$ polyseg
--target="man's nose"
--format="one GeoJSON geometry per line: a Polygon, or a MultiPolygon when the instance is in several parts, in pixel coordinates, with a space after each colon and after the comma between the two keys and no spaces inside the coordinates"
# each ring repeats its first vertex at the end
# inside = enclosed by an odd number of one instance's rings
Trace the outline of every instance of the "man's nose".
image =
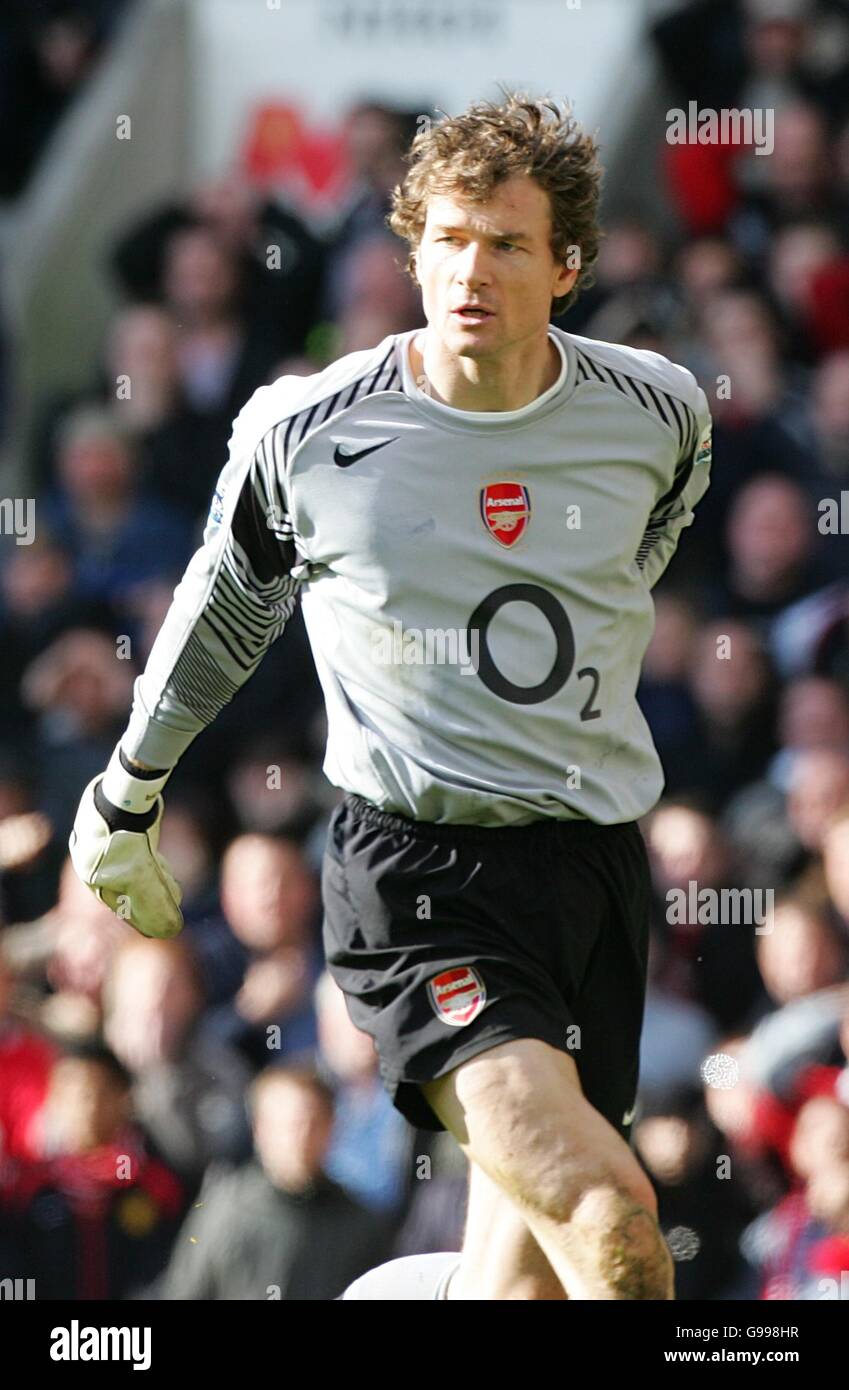
{"type": "Polygon", "coordinates": [[[458,270],[458,276],[465,284],[474,285],[485,283],[490,279],[489,253],[478,242],[469,242],[461,255],[458,270]]]}

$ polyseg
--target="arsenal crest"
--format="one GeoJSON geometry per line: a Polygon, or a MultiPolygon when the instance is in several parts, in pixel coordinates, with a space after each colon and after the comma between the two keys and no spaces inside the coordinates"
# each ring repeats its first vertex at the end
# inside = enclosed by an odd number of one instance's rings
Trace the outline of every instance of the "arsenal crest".
{"type": "Polygon", "coordinates": [[[452,1026],[464,1026],[471,1022],[482,1010],[486,1002],[486,988],[479,974],[471,966],[458,966],[442,972],[428,982],[428,990],[432,1006],[438,1018],[452,1026]]]}
{"type": "Polygon", "coordinates": [[[480,498],[481,516],[488,531],[499,544],[509,548],[519,540],[528,525],[531,509],[529,493],[527,487],[514,482],[501,482],[488,485],[481,489],[480,498]]]}

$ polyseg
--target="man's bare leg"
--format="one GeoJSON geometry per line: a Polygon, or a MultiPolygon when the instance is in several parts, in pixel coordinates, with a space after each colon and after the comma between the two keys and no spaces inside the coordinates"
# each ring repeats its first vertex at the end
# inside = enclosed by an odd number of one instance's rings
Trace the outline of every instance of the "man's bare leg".
{"type": "MultiPolygon", "coordinates": [[[[457,1140],[470,1162],[480,1167],[525,1221],[570,1299],[667,1300],[674,1298],[673,1263],[657,1223],[657,1203],[651,1184],[625,1141],[583,1096],[575,1063],[567,1053],[531,1038],[507,1042],[482,1053],[422,1088],[430,1105],[457,1140]]],[[[490,1288],[498,1234],[488,1243],[476,1228],[469,1233],[473,1243],[448,1291],[468,1298],[492,1296],[475,1290],[490,1288]]],[[[518,1283],[521,1271],[514,1267],[512,1276],[518,1283]]]]}
{"type": "Polygon", "coordinates": [[[469,1196],[461,1268],[451,1277],[447,1293],[447,1299],[512,1300],[566,1300],[567,1294],[523,1217],[505,1194],[478,1165],[471,1162],[469,1174],[469,1196]]]}

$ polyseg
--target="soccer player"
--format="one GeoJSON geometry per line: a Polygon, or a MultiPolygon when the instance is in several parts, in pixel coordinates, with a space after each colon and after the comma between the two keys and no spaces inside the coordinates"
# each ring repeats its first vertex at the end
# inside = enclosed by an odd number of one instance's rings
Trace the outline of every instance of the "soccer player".
{"type": "Polygon", "coordinates": [[[653,352],[591,340],[550,325],[590,277],[598,248],[599,151],[566,106],[507,93],[417,134],[389,223],[410,244],[409,268],[421,288],[427,328],[390,336],[306,379],[285,377],[257,391],[237,418],[200,549],[191,560],[135,689],[129,724],[105,771],[85,788],[70,843],[81,879],[143,935],[171,936],[181,929],[180,890],[157,850],[163,788],[181,754],[250,676],[300,600],[326,702],[329,727],[325,774],[346,793],[332,817],[323,869],[325,955],[355,1024],[375,1038],[383,1081],[399,1110],[417,1126],[450,1130],[470,1161],[470,1197],[462,1254],[407,1259],[350,1296],[479,1299],[671,1299],[673,1264],[657,1223],[655,1192],[630,1147],[646,974],[650,874],[637,820],[655,805],[663,786],[662,768],[634,694],[653,623],[652,592],[709,481],[710,420],[705,396],[691,373],[653,352]]]}

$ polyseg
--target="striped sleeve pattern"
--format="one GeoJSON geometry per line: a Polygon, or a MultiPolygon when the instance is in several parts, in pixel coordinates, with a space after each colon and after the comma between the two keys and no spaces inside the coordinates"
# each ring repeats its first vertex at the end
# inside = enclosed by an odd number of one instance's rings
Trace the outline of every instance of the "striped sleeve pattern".
{"type": "Polygon", "coordinates": [[[636,564],[643,570],[648,557],[667,531],[671,523],[682,518],[687,510],[684,498],[685,491],[692,476],[698,439],[698,422],[695,412],[688,407],[683,407],[690,418],[690,425],[684,449],[677,462],[671,486],[654,507],[636,555],[636,564]]]}
{"type": "Polygon", "coordinates": [[[667,429],[675,442],[677,460],[671,485],[654,505],[634,560],[651,587],[664,571],[676,549],[681,530],[692,523],[694,506],[708,486],[710,455],[709,441],[711,421],[706,396],[698,387],[696,409],[675,395],[651,383],[610,367],[576,346],[577,382],[599,382],[615,389],[624,397],[653,414],[667,429]]]}
{"type": "Polygon", "coordinates": [[[692,419],[684,448],[677,461],[671,485],[654,506],[635,557],[637,565],[649,586],[653,587],[667,567],[677,547],[681,532],[694,521],[694,507],[709,487],[711,455],[710,439],[711,421],[706,398],[699,387],[697,409],[686,408],[692,419]]]}
{"type": "Polygon", "coordinates": [[[292,573],[299,564],[292,521],[282,499],[274,430],[260,444],[241,485],[229,529],[225,532],[217,573],[183,647],[174,664],[169,683],[170,693],[204,725],[210,723],[257,667],[268,648],[281,635],[297,603],[301,579],[292,573]]]}
{"type": "Polygon", "coordinates": [[[192,556],[153,645],[143,673],[136,681],[131,717],[121,745],[127,755],[156,767],[173,767],[196,735],[216,718],[254,671],[293,613],[306,572],[303,556],[298,552],[294,527],[284,496],[281,467],[280,425],[269,431],[248,458],[232,457],[221,473],[202,545],[192,556]]]}
{"type": "Polygon", "coordinates": [[[394,363],[394,346],[390,348],[375,368],[330,396],[293,416],[285,426],[283,442],[284,453],[287,459],[298,446],[305,441],[309,433],[358,401],[381,391],[402,390],[402,385],[398,371],[394,363]]]}
{"type": "Polygon", "coordinates": [[[121,745],[127,755],[158,768],[173,767],[194,737],[215,718],[257,668],[268,649],[282,633],[297,604],[308,573],[308,563],[289,508],[284,485],[294,453],[316,428],[355,401],[379,391],[401,389],[391,349],[376,366],[340,390],[278,420],[258,440],[250,435],[250,421],[256,418],[252,400],[236,421],[230,447],[231,455],[221,474],[201,547],[197,550],[177,588],[142,675],[137,679],[132,714],[121,745]]]}

